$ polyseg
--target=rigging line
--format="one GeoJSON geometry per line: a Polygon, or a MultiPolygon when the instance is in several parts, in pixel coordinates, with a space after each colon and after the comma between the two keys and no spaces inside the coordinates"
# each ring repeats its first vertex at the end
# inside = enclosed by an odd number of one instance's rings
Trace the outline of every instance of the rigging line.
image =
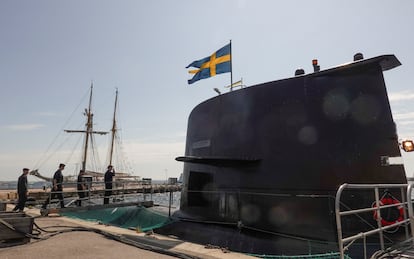
{"type": "Polygon", "coordinates": [[[116,142],[119,144],[116,146],[118,159],[122,165],[124,169],[124,171],[130,175],[131,175],[130,170],[127,169],[130,167],[129,162],[126,155],[125,156],[124,147],[122,141],[122,137],[121,139],[120,134],[117,134],[116,137],[116,142]]]}
{"type": "Polygon", "coordinates": [[[46,161],[50,160],[50,159],[60,148],[68,141],[70,137],[67,134],[65,140],[61,142],[59,146],[56,147],[54,151],[49,153],[48,156],[46,153],[44,159],[42,161],[38,161],[37,166],[33,167],[34,168],[38,169],[43,166],[46,162],[46,161]]]}
{"type": "Polygon", "coordinates": [[[79,137],[77,142],[75,144],[74,148],[73,148],[71,153],[70,154],[68,158],[65,162],[68,163],[68,161],[70,161],[72,157],[75,152],[76,149],[77,151],[77,146],[78,148],[80,142],[82,138],[83,137],[79,137]]]}
{"type": "Polygon", "coordinates": [[[119,144],[116,149],[116,158],[119,165],[118,166],[123,172],[128,174],[129,175],[131,174],[127,168],[126,158],[123,151],[121,146],[119,144]]]}
{"type": "Polygon", "coordinates": [[[95,144],[96,142],[95,138],[92,134],[91,138],[91,142],[92,156],[91,160],[93,164],[93,167],[95,171],[100,171],[101,167],[101,164],[99,159],[99,155],[95,144]]]}
{"type": "Polygon", "coordinates": [[[95,151],[94,143],[94,139],[93,135],[94,134],[90,135],[90,150],[91,156],[89,156],[89,160],[90,160],[91,167],[90,167],[92,171],[98,171],[96,167],[95,156],[95,154],[94,149],[95,151]]]}
{"type": "MultiPolygon", "coordinates": [[[[100,171],[102,168],[102,164],[100,160],[100,154],[99,156],[98,146],[97,148],[95,144],[94,152],[96,153],[96,163],[100,171]]],[[[96,144],[95,138],[94,141],[96,144]]]]}
{"type": "MultiPolygon", "coordinates": [[[[52,146],[55,142],[59,136],[61,134],[68,123],[72,118],[77,110],[79,109],[79,107],[84,101],[89,92],[89,87],[88,90],[81,99],[81,100],[76,107],[72,112],[69,117],[62,126],[58,133],[57,134],[53,139],[46,149],[46,151],[42,153],[44,154],[47,154],[52,146]]],[[[42,164],[38,161],[33,168],[39,168],[42,164]]],[[[39,160],[41,160],[40,158],[39,160]]]]}
{"type": "Polygon", "coordinates": [[[56,147],[55,151],[51,153],[40,163],[38,163],[38,167],[33,167],[36,168],[37,168],[37,169],[43,166],[46,162],[47,161],[56,153],[57,153],[57,150],[61,149],[62,146],[69,140],[69,136],[67,136],[65,140],[58,146],[56,147]]]}
{"type": "Polygon", "coordinates": [[[119,105],[120,101],[119,102],[120,97],[118,95],[117,110],[117,116],[116,114],[117,120],[117,129],[115,133],[116,148],[117,156],[119,162],[123,168],[122,168],[127,174],[132,175],[132,171],[131,169],[132,167],[127,158],[126,154],[124,150],[124,147],[121,127],[122,129],[121,122],[122,122],[121,115],[122,114],[121,109],[122,107],[119,105]]]}

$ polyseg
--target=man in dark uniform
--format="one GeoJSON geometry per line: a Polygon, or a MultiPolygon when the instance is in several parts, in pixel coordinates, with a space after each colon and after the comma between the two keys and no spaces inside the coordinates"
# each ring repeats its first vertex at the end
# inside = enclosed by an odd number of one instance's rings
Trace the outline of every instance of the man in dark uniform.
{"type": "Polygon", "coordinates": [[[84,170],[80,170],[77,180],[77,187],[79,199],[76,201],[76,205],[79,206],[81,206],[82,201],[85,197],[86,187],[85,182],[83,176],[85,174],[84,170]]]}
{"type": "Polygon", "coordinates": [[[45,210],[50,201],[50,199],[53,199],[57,197],[60,201],[61,208],[64,208],[63,193],[63,184],[62,186],[63,181],[63,177],[62,170],[64,170],[65,166],[65,164],[61,164],[60,163],[59,168],[54,174],[53,179],[53,185],[51,194],[45,202],[42,207],[45,210]]]}
{"type": "Polygon", "coordinates": [[[28,189],[27,174],[29,173],[29,169],[27,168],[23,168],[23,172],[21,176],[19,176],[17,185],[18,199],[18,203],[13,210],[14,211],[16,211],[23,212],[25,205],[26,200],[27,202],[28,189]]]}
{"type": "Polygon", "coordinates": [[[112,194],[112,188],[113,176],[115,176],[115,172],[112,165],[109,165],[106,172],[104,176],[105,186],[105,191],[104,204],[109,204],[109,198],[112,194]]]}

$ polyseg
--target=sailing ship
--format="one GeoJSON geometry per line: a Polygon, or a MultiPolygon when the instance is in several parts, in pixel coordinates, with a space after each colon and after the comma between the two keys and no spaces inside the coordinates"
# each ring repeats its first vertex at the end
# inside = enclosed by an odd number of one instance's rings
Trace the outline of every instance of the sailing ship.
{"type": "MultiPolygon", "coordinates": [[[[85,177],[90,176],[96,181],[103,181],[104,173],[91,170],[87,168],[88,155],[90,151],[90,147],[94,145],[94,140],[93,135],[97,134],[100,135],[105,135],[109,133],[108,131],[97,131],[93,129],[93,115],[92,110],[93,84],[91,84],[89,96],[89,101],[88,106],[83,113],[86,118],[85,129],[81,130],[63,130],[67,133],[80,133],[84,134],[84,143],[82,151],[82,157],[81,166],[80,170],[82,170],[86,173],[85,177]]],[[[114,153],[115,147],[117,140],[119,140],[116,117],[118,106],[118,88],[116,91],[114,108],[112,122],[112,126],[110,131],[111,137],[109,148],[109,159],[108,165],[112,165],[114,161],[114,153]]],[[[141,178],[130,173],[116,171],[115,179],[132,180],[138,180],[141,178]]],[[[37,169],[30,172],[30,174],[44,180],[48,181],[52,181],[52,178],[42,175],[37,169]]],[[[77,175],[70,175],[68,176],[64,176],[64,182],[77,182],[77,175]]]]}
{"type": "Polygon", "coordinates": [[[365,251],[365,256],[388,245],[395,244],[407,236],[407,208],[412,200],[403,195],[408,186],[403,164],[389,164],[389,157],[401,157],[397,134],[390,107],[382,72],[401,65],[395,55],[384,55],[364,60],[362,54],[356,54],[353,62],[322,71],[314,61],[314,73],[305,74],[301,68],[297,70],[294,77],[260,84],[216,96],[197,105],[189,115],[185,155],[175,159],[184,163],[180,210],[174,214],[176,222],[156,230],[156,232],[203,244],[209,244],[255,255],[289,256],[303,256],[321,253],[340,252],[343,259],[344,251],[358,259],[365,251]],[[342,245],[350,240],[353,245],[346,250],[342,245]],[[356,239],[346,239],[342,236],[350,236],[356,239]],[[367,234],[380,233],[373,236],[367,234]]]}

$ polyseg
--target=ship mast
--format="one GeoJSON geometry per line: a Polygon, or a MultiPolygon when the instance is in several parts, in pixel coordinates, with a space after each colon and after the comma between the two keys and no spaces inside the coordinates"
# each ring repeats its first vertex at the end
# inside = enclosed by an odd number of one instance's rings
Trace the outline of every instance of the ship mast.
{"type": "Polygon", "coordinates": [[[116,127],[116,113],[117,109],[118,95],[118,88],[116,91],[115,103],[114,107],[113,120],[111,132],[112,133],[111,140],[110,152],[109,159],[109,164],[112,165],[112,161],[113,155],[114,145],[117,128],[116,127]]]}
{"type": "Polygon", "coordinates": [[[92,107],[92,100],[93,86],[93,82],[91,85],[90,91],[89,104],[87,110],[86,108],[84,114],[87,118],[87,121],[85,125],[85,130],[65,130],[65,132],[70,133],[83,133],[85,134],[85,138],[83,154],[82,165],[82,170],[86,171],[87,152],[88,150],[89,140],[90,138],[92,142],[92,134],[97,134],[104,135],[108,133],[109,132],[97,131],[93,131],[93,114],[91,109],[92,107]]]}

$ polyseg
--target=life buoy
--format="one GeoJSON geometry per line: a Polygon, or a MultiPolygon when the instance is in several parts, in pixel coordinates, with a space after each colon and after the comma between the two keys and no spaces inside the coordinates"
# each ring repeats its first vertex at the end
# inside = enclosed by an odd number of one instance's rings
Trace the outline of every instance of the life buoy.
{"type": "MultiPolygon", "coordinates": [[[[392,219],[386,219],[383,217],[387,216],[382,214],[381,221],[382,226],[387,226],[392,225],[398,222],[400,222],[404,220],[404,209],[402,205],[400,205],[396,207],[391,207],[388,209],[397,209],[398,211],[398,215],[392,215],[392,219]]],[[[401,202],[400,201],[394,198],[390,197],[384,197],[379,201],[379,205],[381,206],[386,205],[398,204],[401,202]]],[[[374,219],[377,220],[378,218],[378,212],[376,209],[373,214],[374,219]]],[[[373,207],[377,207],[375,201],[373,207]]],[[[381,214],[383,213],[381,210],[381,214]]],[[[390,215],[387,215],[389,217],[390,215]]]]}

